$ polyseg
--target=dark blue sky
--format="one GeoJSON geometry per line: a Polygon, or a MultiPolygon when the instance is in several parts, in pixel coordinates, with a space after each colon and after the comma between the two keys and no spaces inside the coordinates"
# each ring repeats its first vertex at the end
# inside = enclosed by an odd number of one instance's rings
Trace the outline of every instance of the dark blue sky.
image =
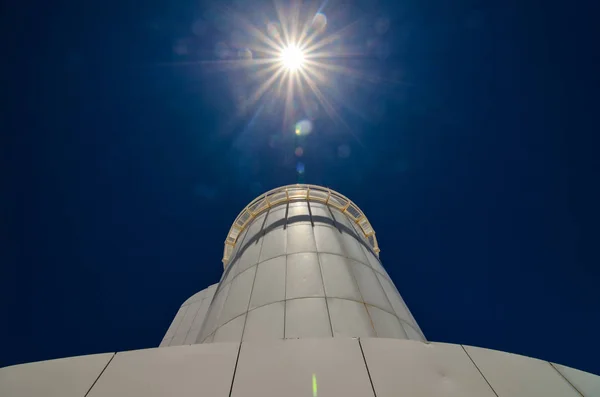
{"type": "MultiPolygon", "coordinates": [[[[142,2],[16,2],[2,18],[4,109],[0,127],[2,163],[0,297],[2,324],[0,366],[67,356],[157,346],[182,301],[220,278],[223,242],[229,226],[243,206],[262,191],[298,181],[294,147],[304,145],[305,182],[329,186],[352,198],[368,215],[378,234],[383,262],[429,340],[476,345],[528,355],[600,374],[600,316],[597,149],[598,145],[597,55],[592,38],[593,10],[554,2],[406,0],[329,2],[323,10],[332,30],[358,19],[339,45],[361,50],[357,59],[336,60],[359,72],[359,78],[330,75],[329,97],[337,100],[340,117],[347,126],[319,111],[312,133],[299,143],[276,111],[268,111],[269,97],[241,112],[236,97],[248,94],[252,73],[194,61],[218,59],[221,42],[232,46],[232,28],[216,10],[225,3],[161,0],[142,2]]],[[[265,5],[237,0],[229,9],[255,10],[247,18],[273,13],[265,5]]]]}

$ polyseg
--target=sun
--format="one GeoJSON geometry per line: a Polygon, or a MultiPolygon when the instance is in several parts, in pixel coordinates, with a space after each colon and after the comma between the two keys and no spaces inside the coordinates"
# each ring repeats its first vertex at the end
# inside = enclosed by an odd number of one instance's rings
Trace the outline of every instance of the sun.
{"type": "MultiPolygon", "coordinates": [[[[325,113],[332,119],[350,129],[342,118],[341,109],[350,107],[346,93],[348,86],[356,84],[361,80],[372,81],[371,73],[361,72],[362,64],[360,58],[369,56],[362,45],[363,37],[361,18],[345,26],[343,18],[335,20],[336,31],[328,32],[328,20],[323,10],[328,0],[303,5],[305,0],[272,0],[275,9],[256,13],[252,2],[236,2],[247,4],[248,8],[243,7],[226,12],[223,17],[223,33],[229,26],[237,28],[231,35],[231,43],[219,41],[217,51],[218,60],[205,62],[221,66],[226,70],[241,69],[244,73],[239,73],[240,81],[234,84],[241,93],[236,95],[240,116],[254,110],[254,118],[266,108],[270,115],[282,113],[282,128],[289,128],[302,120],[313,120],[325,113]]],[[[290,130],[301,136],[310,133],[303,128],[290,130]]],[[[352,106],[352,111],[357,113],[356,107],[352,106]]]]}
{"type": "Polygon", "coordinates": [[[289,45],[282,49],[280,56],[280,60],[283,66],[290,71],[294,71],[302,68],[304,64],[305,57],[303,52],[298,46],[294,45],[289,45]]]}

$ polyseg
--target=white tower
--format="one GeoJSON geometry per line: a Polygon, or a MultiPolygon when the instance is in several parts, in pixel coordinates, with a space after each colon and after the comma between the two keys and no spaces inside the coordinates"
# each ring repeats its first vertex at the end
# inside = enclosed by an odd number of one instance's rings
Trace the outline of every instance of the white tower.
{"type": "Polygon", "coordinates": [[[373,228],[364,214],[351,200],[333,190],[313,185],[290,185],[271,190],[252,201],[236,218],[227,236],[223,258],[224,272],[218,286],[202,291],[198,297],[187,301],[176,317],[161,346],[213,342],[235,342],[255,340],[318,337],[381,337],[425,341],[423,334],[378,258],[379,249],[373,228]]]}
{"type": "Polygon", "coordinates": [[[329,189],[307,185],[292,185],[270,191],[251,202],[236,219],[226,239],[223,261],[225,271],[220,281],[189,298],[181,307],[161,343],[161,348],[91,355],[12,366],[0,369],[0,397],[108,397],[117,396],[304,397],[308,396],[381,397],[410,396],[459,397],[600,397],[600,377],[554,363],[476,347],[426,341],[419,327],[378,259],[379,249],[373,228],[361,210],[347,198],[329,189]]]}

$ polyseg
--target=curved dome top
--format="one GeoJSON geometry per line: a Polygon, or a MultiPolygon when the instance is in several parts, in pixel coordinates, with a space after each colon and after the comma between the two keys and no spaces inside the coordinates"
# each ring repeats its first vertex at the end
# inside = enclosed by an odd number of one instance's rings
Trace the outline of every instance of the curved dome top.
{"type": "Polygon", "coordinates": [[[241,233],[251,222],[255,217],[266,211],[270,208],[283,203],[295,201],[312,201],[326,204],[339,210],[350,219],[357,224],[375,253],[378,255],[380,251],[374,231],[370,223],[364,213],[360,210],[358,206],[345,196],[331,189],[315,185],[301,184],[295,184],[279,187],[269,191],[256,198],[242,210],[233,223],[226,238],[222,262],[223,261],[225,268],[241,233]]]}

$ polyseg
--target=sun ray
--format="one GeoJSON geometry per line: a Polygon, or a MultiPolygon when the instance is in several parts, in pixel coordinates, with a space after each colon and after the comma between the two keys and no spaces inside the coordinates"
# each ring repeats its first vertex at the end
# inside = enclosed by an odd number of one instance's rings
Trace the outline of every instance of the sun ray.
{"type": "Polygon", "coordinates": [[[278,62],[274,59],[261,58],[257,59],[233,59],[211,60],[178,61],[153,63],[153,66],[211,66],[226,67],[230,69],[238,68],[244,68],[272,64],[278,62]]]}
{"type": "Polygon", "coordinates": [[[287,83],[287,89],[285,102],[284,121],[286,124],[290,120],[290,116],[293,110],[293,94],[294,88],[293,79],[291,75],[291,71],[288,70],[286,73],[287,83]]]}
{"type": "Polygon", "coordinates": [[[355,50],[356,51],[348,50],[342,51],[327,51],[311,52],[307,52],[306,59],[326,59],[330,60],[334,59],[353,58],[363,57],[367,54],[365,51],[361,51],[355,50]]]}
{"type": "Polygon", "coordinates": [[[301,49],[304,51],[306,51],[308,46],[312,44],[314,39],[317,37],[318,37],[319,33],[318,32],[314,32],[309,36],[307,37],[300,41],[299,41],[301,44],[301,49]]]}
{"type": "Polygon", "coordinates": [[[332,43],[337,40],[339,40],[348,34],[349,30],[355,27],[362,21],[362,19],[358,19],[348,25],[329,35],[325,36],[319,41],[303,49],[306,53],[311,53],[327,45],[332,43]]]}
{"type": "Polygon", "coordinates": [[[281,45],[275,42],[259,29],[255,26],[249,22],[243,17],[239,16],[238,19],[242,25],[247,30],[250,35],[256,38],[271,48],[275,53],[281,49],[281,45]]]}
{"type": "Polygon", "coordinates": [[[302,74],[298,73],[294,75],[296,85],[298,88],[300,100],[302,104],[303,110],[306,113],[308,113],[308,109],[309,107],[306,98],[304,90],[304,86],[302,83],[301,79],[301,75],[302,74]]]}
{"type": "Polygon", "coordinates": [[[356,140],[360,145],[364,147],[363,143],[358,136],[352,129],[344,120],[335,109],[332,104],[328,101],[317,86],[308,75],[308,69],[306,72],[302,71],[305,77],[306,82],[313,91],[322,104],[326,109],[326,111],[331,118],[338,121],[356,140]]]}
{"type": "Polygon", "coordinates": [[[364,74],[349,67],[345,66],[335,65],[316,61],[312,60],[305,60],[305,63],[314,71],[318,70],[323,71],[327,71],[349,76],[357,78],[367,78],[364,74]]]}
{"type": "Polygon", "coordinates": [[[268,89],[272,86],[276,79],[280,77],[283,72],[282,70],[278,70],[276,73],[271,76],[268,80],[261,84],[251,97],[247,100],[246,105],[253,106],[268,89]]]}
{"type": "MultiPolygon", "coordinates": [[[[289,130],[290,126],[304,119],[313,120],[319,116],[328,117],[357,137],[343,118],[367,110],[349,92],[356,84],[372,84],[383,80],[375,72],[363,67],[359,60],[367,55],[364,35],[358,35],[365,17],[360,17],[347,24],[343,20],[332,19],[331,23],[338,27],[331,33],[324,32],[329,25],[325,13],[327,0],[319,8],[319,4],[303,5],[297,0],[274,0],[271,12],[257,13],[255,7],[238,11],[227,10],[232,19],[235,30],[232,34],[234,42],[217,55],[227,58],[213,61],[195,61],[186,64],[205,66],[209,69],[236,70],[232,77],[231,85],[235,87],[236,95],[244,93],[246,98],[234,97],[240,106],[239,117],[255,114],[267,117],[277,114],[281,117],[284,131],[289,130]],[[248,69],[246,74],[236,72],[244,68],[248,69]],[[268,18],[269,13],[277,17],[272,20],[268,18]],[[259,108],[265,111],[256,113],[259,108]]],[[[240,121],[233,118],[230,122],[234,124],[240,121]]]]}
{"type": "MultiPolygon", "coordinates": [[[[409,86],[413,85],[409,82],[404,82],[380,76],[373,73],[367,73],[359,71],[350,67],[338,65],[337,64],[325,63],[308,58],[303,62],[314,72],[320,69],[338,74],[345,75],[368,82],[375,78],[379,79],[381,81],[409,86]]],[[[324,79],[322,82],[326,82],[324,79]]]]}
{"type": "Polygon", "coordinates": [[[281,48],[277,50],[276,51],[266,47],[258,45],[254,45],[249,48],[254,54],[256,54],[258,59],[271,58],[271,59],[275,58],[280,54],[281,50],[281,48]]]}
{"type": "Polygon", "coordinates": [[[281,32],[283,35],[283,44],[286,45],[290,42],[290,34],[288,28],[288,20],[282,6],[279,1],[275,0],[275,9],[281,28],[281,32]]]}
{"type": "Polygon", "coordinates": [[[290,41],[286,44],[290,45],[294,45],[299,42],[299,29],[300,7],[300,3],[294,1],[291,7],[291,30],[290,41]]]}
{"type": "Polygon", "coordinates": [[[310,28],[310,24],[311,23],[305,22],[300,33],[298,38],[296,41],[296,43],[300,43],[304,44],[306,41],[306,37],[310,28]]]}
{"type": "MultiPolygon", "coordinates": [[[[310,72],[316,80],[318,80],[321,85],[323,85],[334,88],[336,87],[336,85],[327,80],[323,73],[314,69],[310,69],[310,72]]],[[[351,105],[351,103],[346,103],[344,106],[354,113],[364,119],[366,120],[365,113],[356,107],[351,105]]],[[[333,90],[333,94],[331,95],[335,100],[336,96],[338,100],[340,100],[339,96],[341,96],[337,90],[333,90]]]]}
{"type": "Polygon", "coordinates": [[[285,82],[285,79],[283,75],[282,77],[278,79],[278,81],[276,91],[277,96],[280,97],[282,94],[283,86],[285,82]]]}
{"type": "Polygon", "coordinates": [[[252,78],[257,79],[261,78],[265,75],[267,75],[277,70],[278,70],[282,69],[277,61],[272,61],[272,63],[269,67],[261,69],[262,70],[257,71],[255,76],[252,78]]]}
{"type": "Polygon", "coordinates": [[[306,72],[310,74],[310,75],[312,79],[314,79],[320,84],[325,84],[332,85],[332,83],[328,82],[328,80],[324,73],[322,71],[312,68],[308,71],[306,72]]]}
{"type": "Polygon", "coordinates": [[[310,72],[305,71],[301,69],[300,73],[319,101],[326,111],[331,118],[343,122],[341,118],[332,105],[325,97],[309,75],[310,72]]]}

